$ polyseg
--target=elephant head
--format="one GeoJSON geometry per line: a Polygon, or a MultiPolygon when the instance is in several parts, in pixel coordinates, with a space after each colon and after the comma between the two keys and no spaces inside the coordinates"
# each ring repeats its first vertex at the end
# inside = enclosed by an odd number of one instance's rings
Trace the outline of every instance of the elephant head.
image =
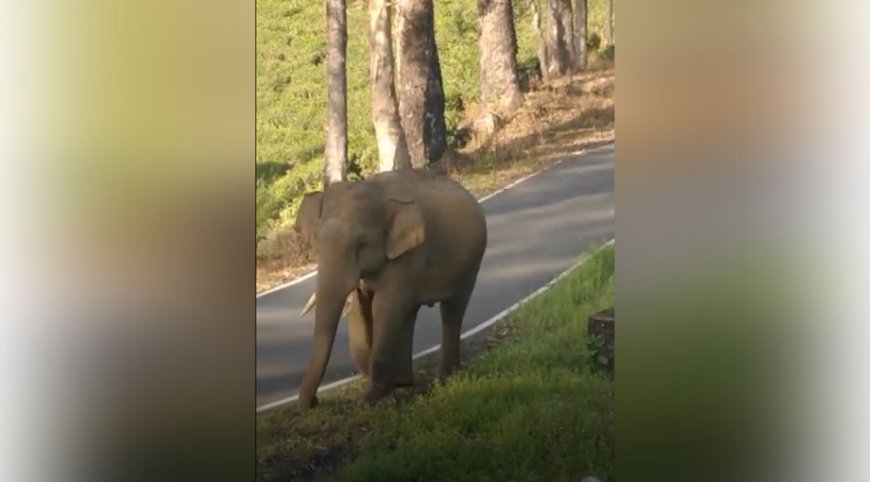
{"type": "Polygon", "coordinates": [[[312,355],[302,382],[299,398],[301,406],[308,408],[316,403],[315,392],[321,381],[330,356],[338,325],[348,297],[364,278],[376,275],[386,264],[424,242],[425,230],[421,211],[412,196],[389,193],[384,186],[363,181],[356,183],[334,183],[325,192],[306,194],[298,213],[294,228],[309,239],[316,248],[318,260],[318,273],[314,297],[316,301],[314,345],[312,355]]]}

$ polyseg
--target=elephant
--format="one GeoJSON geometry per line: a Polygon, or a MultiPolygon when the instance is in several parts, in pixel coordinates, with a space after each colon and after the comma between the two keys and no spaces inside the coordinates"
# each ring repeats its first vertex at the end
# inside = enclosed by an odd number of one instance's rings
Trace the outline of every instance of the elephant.
{"type": "Polygon", "coordinates": [[[343,312],[348,311],[350,353],[355,366],[367,379],[368,385],[361,401],[374,404],[398,387],[413,385],[413,331],[419,307],[439,304],[442,326],[442,340],[438,365],[439,378],[444,379],[458,367],[461,327],[487,244],[486,218],[479,203],[461,184],[444,175],[421,169],[381,172],[361,181],[332,183],[325,190],[305,194],[293,228],[315,248],[318,264],[315,291],[302,315],[314,305],[315,321],[313,350],[302,381],[298,403],[304,410],[317,404],[316,392],[322,380],[333,346],[338,324],[343,312]]]}

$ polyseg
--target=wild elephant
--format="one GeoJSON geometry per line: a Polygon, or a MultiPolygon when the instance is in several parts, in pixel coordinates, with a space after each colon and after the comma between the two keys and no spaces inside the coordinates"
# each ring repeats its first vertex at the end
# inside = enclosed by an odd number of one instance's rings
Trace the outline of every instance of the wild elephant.
{"type": "Polygon", "coordinates": [[[316,305],[314,347],[300,388],[299,405],[306,409],[317,404],[316,394],[329,359],[345,302],[349,298],[349,344],[354,364],[370,381],[362,400],[372,403],[389,394],[396,386],[413,385],[412,348],[414,323],[420,306],[439,304],[442,322],[442,339],[438,373],[443,379],[458,366],[461,324],[474,287],[487,243],[486,219],[479,203],[463,186],[448,177],[422,170],[404,170],[377,174],[363,181],[333,183],[323,192],[306,194],[300,207],[295,226],[317,248],[318,272],[315,292],[306,309],[316,305]]]}

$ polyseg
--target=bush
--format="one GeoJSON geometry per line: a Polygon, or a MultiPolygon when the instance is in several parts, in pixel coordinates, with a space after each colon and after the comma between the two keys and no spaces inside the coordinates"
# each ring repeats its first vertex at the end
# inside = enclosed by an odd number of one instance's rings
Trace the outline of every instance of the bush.
{"type": "Polygon", "coordinates": [[[591,51],[595,51],[599,49],[601,45],[601,39],[600,35],[596,32],[592,32],[587,39],[587,48],[591,51]]]}

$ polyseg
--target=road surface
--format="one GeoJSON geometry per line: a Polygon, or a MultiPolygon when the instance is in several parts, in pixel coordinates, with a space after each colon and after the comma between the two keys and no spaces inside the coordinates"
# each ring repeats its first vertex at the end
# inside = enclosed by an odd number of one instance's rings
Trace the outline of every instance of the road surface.
{"type": "MultiPolygon", "coordinates": [[[[575,263],[582,252],[593,245],[614,237],[614,148],[612,144],[564,160],[559,164],[483,202],[488,224],[488,245],[476,286],[463,323],[463,331],[467,331],[532,293],[575,263]]],[[[302,319],[298,315],[314,288],[316,276],[261,296],[257,300],[257,407],[296,395],[310,354],[313,334],[313,313],[302,319]]],[[[322,385],[355,374],[347,343],[347,323],[341,321],[332,354],[322,385]]],[[[423,307],[420,311],[414,335],[414,353],[440,344],[440,320],[436,304],[433,308],[423,307]]]]}

